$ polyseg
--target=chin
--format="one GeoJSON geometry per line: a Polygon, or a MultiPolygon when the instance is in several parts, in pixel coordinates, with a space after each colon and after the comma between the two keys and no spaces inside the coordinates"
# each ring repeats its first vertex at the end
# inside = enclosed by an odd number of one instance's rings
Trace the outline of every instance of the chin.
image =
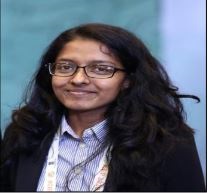
{"type": "Polygon", "coordinates": [[[93,109],[93,108],[88,107],[84,106],[66,106],[66,108],[72,111],[89,111],[93,109]]]}

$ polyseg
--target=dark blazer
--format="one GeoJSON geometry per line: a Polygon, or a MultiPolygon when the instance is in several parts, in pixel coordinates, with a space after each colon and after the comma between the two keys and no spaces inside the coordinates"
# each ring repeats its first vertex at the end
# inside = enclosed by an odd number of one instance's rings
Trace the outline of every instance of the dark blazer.
{"type": "MultiPolygon", "coordinates": [[[[195,192],[206,191],[201,167],[194,140],[193,139],[190,143],[186,144],[179,144],[169,153],[164,162],[161,169],[161,175],[159,176],[160,186],[154,186],[154,179],[149,180],[144,187],[138,189],[138,185],[139,179],[133,179],[133,176],[126,175],[123,179],[132,179],[132,184],[125,185],[125,180],[119,185],[110,188],[109,184],[109,180],[113,181],[112,176],[108,175],[104,191],[169,191],[167,192],[176,191],[180,191],[195,192]]],[[[23,155],[16,156],[16,157],[13,163],[8,166],[1,169],[1,191],[36,191],[39,179],[43,166],[44,162],[52,141],[53,137],[52,135],[44,144],[41,148],[43,148],[41,152],[35,151],[31,156],[23,155]]],[[[112,162],[114,161],[112,156],[112,162]]]]}

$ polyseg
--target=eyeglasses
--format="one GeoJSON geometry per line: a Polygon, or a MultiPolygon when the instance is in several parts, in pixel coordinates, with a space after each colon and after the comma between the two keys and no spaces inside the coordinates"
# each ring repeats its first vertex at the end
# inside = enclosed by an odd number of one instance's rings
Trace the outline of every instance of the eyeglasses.
{"type": "Polygon", "coordinates": [[[54,76],[67,77],[72,76],[76,73],[79,68],[83,68],[85,72],[86,75],[91,78],[95,78],[102,79],[111,78],[117,71],[121,71],[125,72],[125,69],[122,69],[114,67],[111,63],[104,62],[98,63],[94,63],[81,67],[76,64],[72,62],[70,62],[66,61],[68,62],[65,62],[49,63],[45,65],[48,66],[49,70],[49,73],[54,76]]]}

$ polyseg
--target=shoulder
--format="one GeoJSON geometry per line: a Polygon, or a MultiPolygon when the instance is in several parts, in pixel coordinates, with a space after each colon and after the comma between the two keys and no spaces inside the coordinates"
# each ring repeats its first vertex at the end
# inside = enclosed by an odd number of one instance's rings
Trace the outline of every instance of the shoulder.
{"type": "MultiPolygon", "coordinates": [[[[36,189],[36,185],[38,181],[44,162],[46,156],[52,141],[54,135],[50,135],[41,142],[38,148],[35,149],[31,152],[21,151],[14,155],[9,157],[10,158],[1,163],[1,168],[0,166],[1,174],[0,178],[1,190],[4,191],[31,191],[31,190],[35,191],[36,189]],[[30,173],[28,176],[28,171],[30,171],[30,173]]],[[[8,148],[4,147],[4,151],[8,150],[6,149],[8,148]]]]}
{"type": "Polygon", "coordinates": [[[204,179],[197,150],[195,142],[193,135],[189,136],[188,135],[186,139],[183,139],[176,142],[173,147],[168,153],[163,163],[161,174],[161,177],[162,185],[165,191],[205,191],[204,179]]]}

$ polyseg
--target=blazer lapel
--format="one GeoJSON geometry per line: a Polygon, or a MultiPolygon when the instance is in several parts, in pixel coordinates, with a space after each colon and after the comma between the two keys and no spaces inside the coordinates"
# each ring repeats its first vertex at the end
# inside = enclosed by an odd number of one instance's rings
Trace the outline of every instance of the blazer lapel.
{"type": "Polygon", "coordinates": [[[53,139],[53,134],[51,137],[51,134],[43,144],[41,151],[39,149],[30,155],[29,156],[27,155],[20,156],[19,162],[18,166],[17,171],[15,190],[18,191],[36,191],[39,180],[39,178],[41,174],[45,159],[46,159],[49,149],[53,139]]]}

